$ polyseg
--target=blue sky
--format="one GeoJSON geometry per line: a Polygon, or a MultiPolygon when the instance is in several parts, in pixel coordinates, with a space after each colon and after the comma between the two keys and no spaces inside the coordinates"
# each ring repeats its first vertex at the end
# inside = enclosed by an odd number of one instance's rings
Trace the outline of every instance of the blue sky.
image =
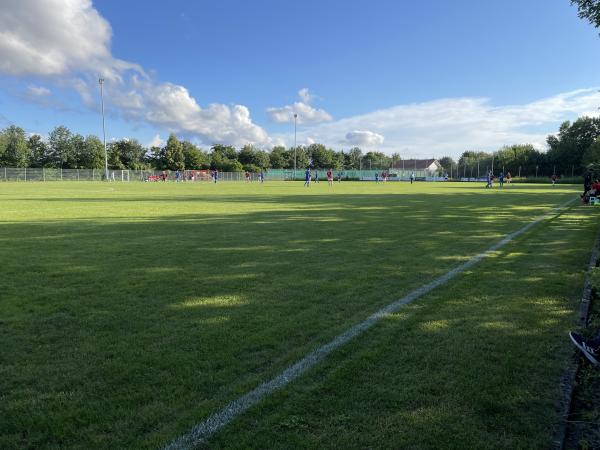
{"type": "Polygon", "coordinates": [[[546,134],[555,132],[561,121],[596,112],[599,105],[600,41],[597,30],[579,18],[568,0],[441,1],[415,2],[350,0],[258,1],[170,1],[10,0],[0,15],[0,29],[9,37],[0,44],[0,127],[13,122],[31,132],[46,133],[61,123],[79,133],[100,135],[97,74],[105,76],[109,138],[136,138],[144,144],[159,143],[172,131],[207,148],[215,141],[240,145],[248,142],[266,148],[278,144],[293,145],[293,112],[299,115],[298,144],[321,142],[339,149],[356,146],[409,156],[455,156],[468,149],[493,150],[508,144],[530,142],[543,149],[546,134]]]}

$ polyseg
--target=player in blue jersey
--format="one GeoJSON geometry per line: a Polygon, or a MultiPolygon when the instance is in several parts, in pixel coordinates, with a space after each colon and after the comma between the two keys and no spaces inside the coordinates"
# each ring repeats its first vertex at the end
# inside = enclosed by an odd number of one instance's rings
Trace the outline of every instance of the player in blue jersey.
{"type": "Polygon", "coordinates": [[[310,168],[307,168],[305,172],[305,181],[304,186],[309,187],[310,185],[311,177],[311,173],[310,168]]]}

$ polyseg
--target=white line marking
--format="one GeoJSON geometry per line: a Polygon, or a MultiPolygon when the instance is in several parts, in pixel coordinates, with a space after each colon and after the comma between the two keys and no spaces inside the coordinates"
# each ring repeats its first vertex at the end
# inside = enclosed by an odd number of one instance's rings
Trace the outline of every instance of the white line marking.
{"type": "Polygon", "coordinates": [[[488,249],[430,282],[416,289],[400,299],[395,301],[379,310],[360,323],[352,327],[322,346],[311,352],[294,364],[287,368],[270,380],[260,385],[246,394],[234,400],[220,410],[196,425],[187,433],[174,440],[163,448],[167,450],[192,449],[205,442],[210,436],[268,395],[290,383],[322,360],[336,349],[363,333],[386,316],[398,310],[448,281],[477,263],[525,232],[540,222],[564,209],[578,199],[575,198],[538,217],[518,230],[509,234],[488,249]]]}

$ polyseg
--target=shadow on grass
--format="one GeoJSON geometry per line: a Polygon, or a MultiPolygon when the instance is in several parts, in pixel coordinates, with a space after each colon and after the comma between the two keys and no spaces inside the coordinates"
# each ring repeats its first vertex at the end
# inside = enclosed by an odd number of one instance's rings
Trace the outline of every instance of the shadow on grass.
{"type": "MultiPolygon", "coordinates": [[[[448,270],[459,261],[487,248],[489,243],[518,228],[549,205],[535,201],[536,208],[527,211],[507,200],[491,206],[472,196],[473,206],[464,206],[464,198],[437,202],[433,206],[419,195],[354,196],[324,200],[297,195],[266,201],[283,209],[213,215],[198,212],[151,218],[131,216],[0,224],[4,284],[0,320],[0,390],[6,393],[0,406],[0,447],[123,447],[156,446],[231,399],[250,388],[373,311],[448,270]]],[[[198,199],[208,203],[229,201],[218,197],[198,199]]],[[[260,203],[263,199],[254,195],[248,202],[260,203]]]]}
{"type": "Polygon", "coordinates": [[[207,445],[212,449],[229,448],[266,448],[290,445],[299,448],[414,448],[427,449],[450,448],[547,448],[551,446],[552,428],[556,422],[555,403],[559,397],[559,380],[571,348],[566,334],[573,324],[586,264],[596,232],[596,216],[590,210],[554,219],[534,229],[525,242],[515,242],[467,274],[431,293],[425,302],[418,302],[389,317],[361,338],[340,349],[301,381],[275,394],[216,435],[207,445]]]}

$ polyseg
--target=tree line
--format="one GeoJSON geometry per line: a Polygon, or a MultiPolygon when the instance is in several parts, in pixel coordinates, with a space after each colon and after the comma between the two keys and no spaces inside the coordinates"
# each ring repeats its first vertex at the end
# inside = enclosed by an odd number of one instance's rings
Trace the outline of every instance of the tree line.
{"type": "MultiPolygon", "coordinates": [[[[401,161],[400,155],[396,153],[390,156],[378,151],[363,152],[358,146],[346,151],[336,151],[318,143],[292,148],[277,146],[267,151],[248,144],[239,149],[232,146],[216,144],[206,151],[189,141],[179,139],[172,133],[164,146],[143,147],[136,139],[122,139],[106,144],[109,169],[150,169],[159,170],[214,169],[226,172],[248,171],[257,172],[261,170],[294,168],[294,157],[298,170],[308,166],[338,170],[349,169],[387,169],[395,162],[401,161]]],[[[446,172],[455,176],[482,176],[489,170],[511,172],[513,176],[524,175],[548,176],[554,174],[561,176],[579,175],[589,166],[600,169],[600,118],[581,117],[574,122],[564,122],[556,135],[551,135],[547,137],[548,151],[541,151],[528,144],[506,146],[495,152],[475,151],[464,151],[457,162],[448,156],[441,158],[440,162],[446,172]]],[[[45,140],[37,134],[29,136],[22,128],[12,125],[0,131],[0,167],[40,167],[80,169],[104,169],[104,145],[96,135],[84,136],[72,132],[64,126],[55,127],[45,140]]]]}
{"type": "Polygon", "coordinates": [[[473,151],[464,151],[457,162],[449,157],[440,158],[440,162],[447,172],[469,177],[478,175],[483,176],[492,169],[496,174],[502,171],[509,172],[514,176],[548,176],[555,175],[563,177],[581,175],[589,166],[596,172],[600,172],[600,118],[592,118],[583,116],[573,122],[567,121],[562,123],[557,134],[548,136],[546,140],[548,147],[547,151],[540,151],[530,144],[522,144],[506,146],[495,152],[473,151]]]}
{"type": "MultiPolygon", "coordinates": [[[[227,172],[234,172],[246,170],[256,172],[267,169],[289,169],[294,167],[294,157],[297,168],[301,169],[311,164],[315,167],[338,169],[355,169],[366,168],[381,169],[390,167],[394,160],[401,160],[398,154],[389,156],[381,152],[373,151],[364,153],[360,148],[356,147],[346,151],[336,151],[321,144],[314,144],[289,148],[282,146],[275,146],[269,151],[257,148],[249,144],[239,149],[228,145],[216,144],[206,151],[189,141],[179,139],[172,133],[164,146],[143,147],[136,139],[123,139],[107,143],[107,161],[110,169],[143,169],[166,170],[201,169],[216,169],[227,172]]],[[[28,136],[22,128],[13,125],[6,128],[0,132],[0,166],[9,167],[43,167],[73,169],[103,169],[105,164],[103,143],[98,137],[91,135],[86,137],[72,132],[64,126],[55,127],[46,140],[36,134],[28,136]]]]}

